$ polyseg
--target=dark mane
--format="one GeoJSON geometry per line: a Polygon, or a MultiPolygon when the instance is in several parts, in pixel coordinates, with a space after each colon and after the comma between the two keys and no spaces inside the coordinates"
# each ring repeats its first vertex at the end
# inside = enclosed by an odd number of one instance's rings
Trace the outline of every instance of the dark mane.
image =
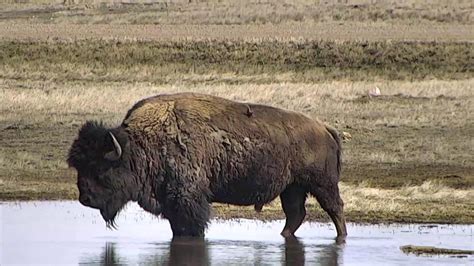
{"type": "Polygon", "coordinates": [[[87,121],[82,127],[79,132],[77,139],[73,143],[69,151],[67,161],[69,166],[77,169],[84,165],[88,162],[97,157],[97,150],[103,150],[104,146],[105,138],[106,140],[108,129],[104,126],[103,122],[93,121],[87,121]]]}

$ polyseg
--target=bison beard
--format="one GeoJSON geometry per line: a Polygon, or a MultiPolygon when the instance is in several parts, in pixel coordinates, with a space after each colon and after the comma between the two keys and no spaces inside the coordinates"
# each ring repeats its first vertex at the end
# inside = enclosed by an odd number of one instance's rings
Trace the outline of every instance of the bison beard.
{"type": "Polygon", "coordinates": [[[101,215],[106,223],[106,226],[111,229],[117,229],[116,222],[115,224],[115,219],[122,209],[124,205],[117,204],[119,203],[115,201],[104,205],[104,207],[100,209],[100,211],[101,215]]]}
{"type": "Polygon", "coordinates": [[[122,124],[115,128],[108,128],[98,122],[87,122],[81,129],[69,152],[68,164],[77,170],[81,203],[90,207],[98,208],[108,227],[115,228],[115,218],[127,201],[136,201],[145,210],[156,215],[160,215],[169,220],[174,236],[203,236],[210,216],[210,203],[216,202],[240,205],[255,205],[255,210],[260,211],[263,205],[279,196],[286,216],[286,223],[281,235],[292,238],[306,216],[305,203],[308,194],[314,196],[333,221],[339,238],[344,238],[346,234],[343,204],[339,194],[338,184],[341,168],[341,144],[338,134],[334,129],[300,114],[262,105],[240,103],[208,95],[183,93],[156,96],[138,102],[127,114],[122,124]]]}

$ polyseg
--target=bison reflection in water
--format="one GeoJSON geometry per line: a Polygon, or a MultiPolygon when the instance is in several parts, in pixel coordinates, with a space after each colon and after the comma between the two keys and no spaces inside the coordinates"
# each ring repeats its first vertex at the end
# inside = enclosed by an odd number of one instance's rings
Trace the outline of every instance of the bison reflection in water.
{"type": "Polygon", "coordinates": [[[254,205],[257,210],[280,195],[286,223],[281,234],[290,238],[300,226],[306,214],[305,201],[308,194],[314,195],[322,207],[330,216],[336,227],[338,237],[344,237],[346,233],[343,204],[339,194],[338,184],[341,166],[341,151],[340,140],[336,131],[317,120],[313,120],[301,114],[267,106],[240,103],[217,97],[200,94],[184,93],[157,96],[140,101],[130,110],[119,127],[109,129],[99,122],[88,122],[83,125],[69,152],[68,164],[77,170],[80,201],[83,205],[99,209],[108,226],[114,227],[114,219],[123,206],[130,201],[136,201],[143,209],[156,215],[161,215],[169,220],[174,236],[203,236],[209,219],[211,202],[216,202],[240,205],[254,205]]]}
{"type": "Polygon", "coordinates": [[[269,243],[261,242],[229,241],[210,241],[200,238],[175,238],[169,244],[161,243],[155,243],[153,248],[146,249],[148,253],[138,254],[139,260],[135,261],[127,256],[126,248],[119,248],[113,243],[106,243],[101,254],[97,255],[87,256],[81,259],[80,265],[122,265],[127,264],[150,265],[207,265],[236,264],[237,261],[239,265],[252,264],[256,265],[263,264],[274,264],[278,261],[283,265],[287,265],[296,266],[314,263],[321,265],[339,265],[339,254],[340,246],[335,243],[315,246],[311,246],[312,251],[308,256],[308,262],[306,259],[304,244],[296,238],[286,238],[284,245],[279,245],[277,250],[272,252],[268,251],[269,243]],[[237,252],[229,254],[229,248],[237,252]],[[252,251],[248,254],[250,246],[252,251]]]}

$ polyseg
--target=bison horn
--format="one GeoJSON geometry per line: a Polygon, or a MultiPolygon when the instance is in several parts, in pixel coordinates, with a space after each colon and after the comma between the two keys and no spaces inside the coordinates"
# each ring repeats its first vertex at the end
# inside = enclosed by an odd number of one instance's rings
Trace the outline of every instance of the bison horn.
{"type": "Polygon", "coordinates": [[[114,151],[108,152],[105,156],[105,158],[114,161],[120,159],[120,158],[122,154],[122,149],[119,143],[113,134],[114,133],[109,132],[110,135],[112,139],[114,146],[114,151]]]}

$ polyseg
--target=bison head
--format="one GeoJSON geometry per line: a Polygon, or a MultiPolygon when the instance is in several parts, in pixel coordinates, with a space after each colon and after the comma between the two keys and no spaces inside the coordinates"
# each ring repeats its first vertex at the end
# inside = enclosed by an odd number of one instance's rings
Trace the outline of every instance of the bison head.
{"type": "Polygon", "coordinates": [[[114,219],[123,207],[128,201],[133,200],[134,190],[137,186],[137,179],[132,172],[130,168],[130,154],[129,141],[126,133],[121,128],[115,129],[108,129],[104,127],[102,123],[92,122],[89,121],[80,129],[79,134],[69,151],[68,164],[77,170],[77,183],[80,194],[79,200],[83,205],[94,208],[99,209],[103,218],[106,222],[108,227],[115,228],[114,219]]]}

